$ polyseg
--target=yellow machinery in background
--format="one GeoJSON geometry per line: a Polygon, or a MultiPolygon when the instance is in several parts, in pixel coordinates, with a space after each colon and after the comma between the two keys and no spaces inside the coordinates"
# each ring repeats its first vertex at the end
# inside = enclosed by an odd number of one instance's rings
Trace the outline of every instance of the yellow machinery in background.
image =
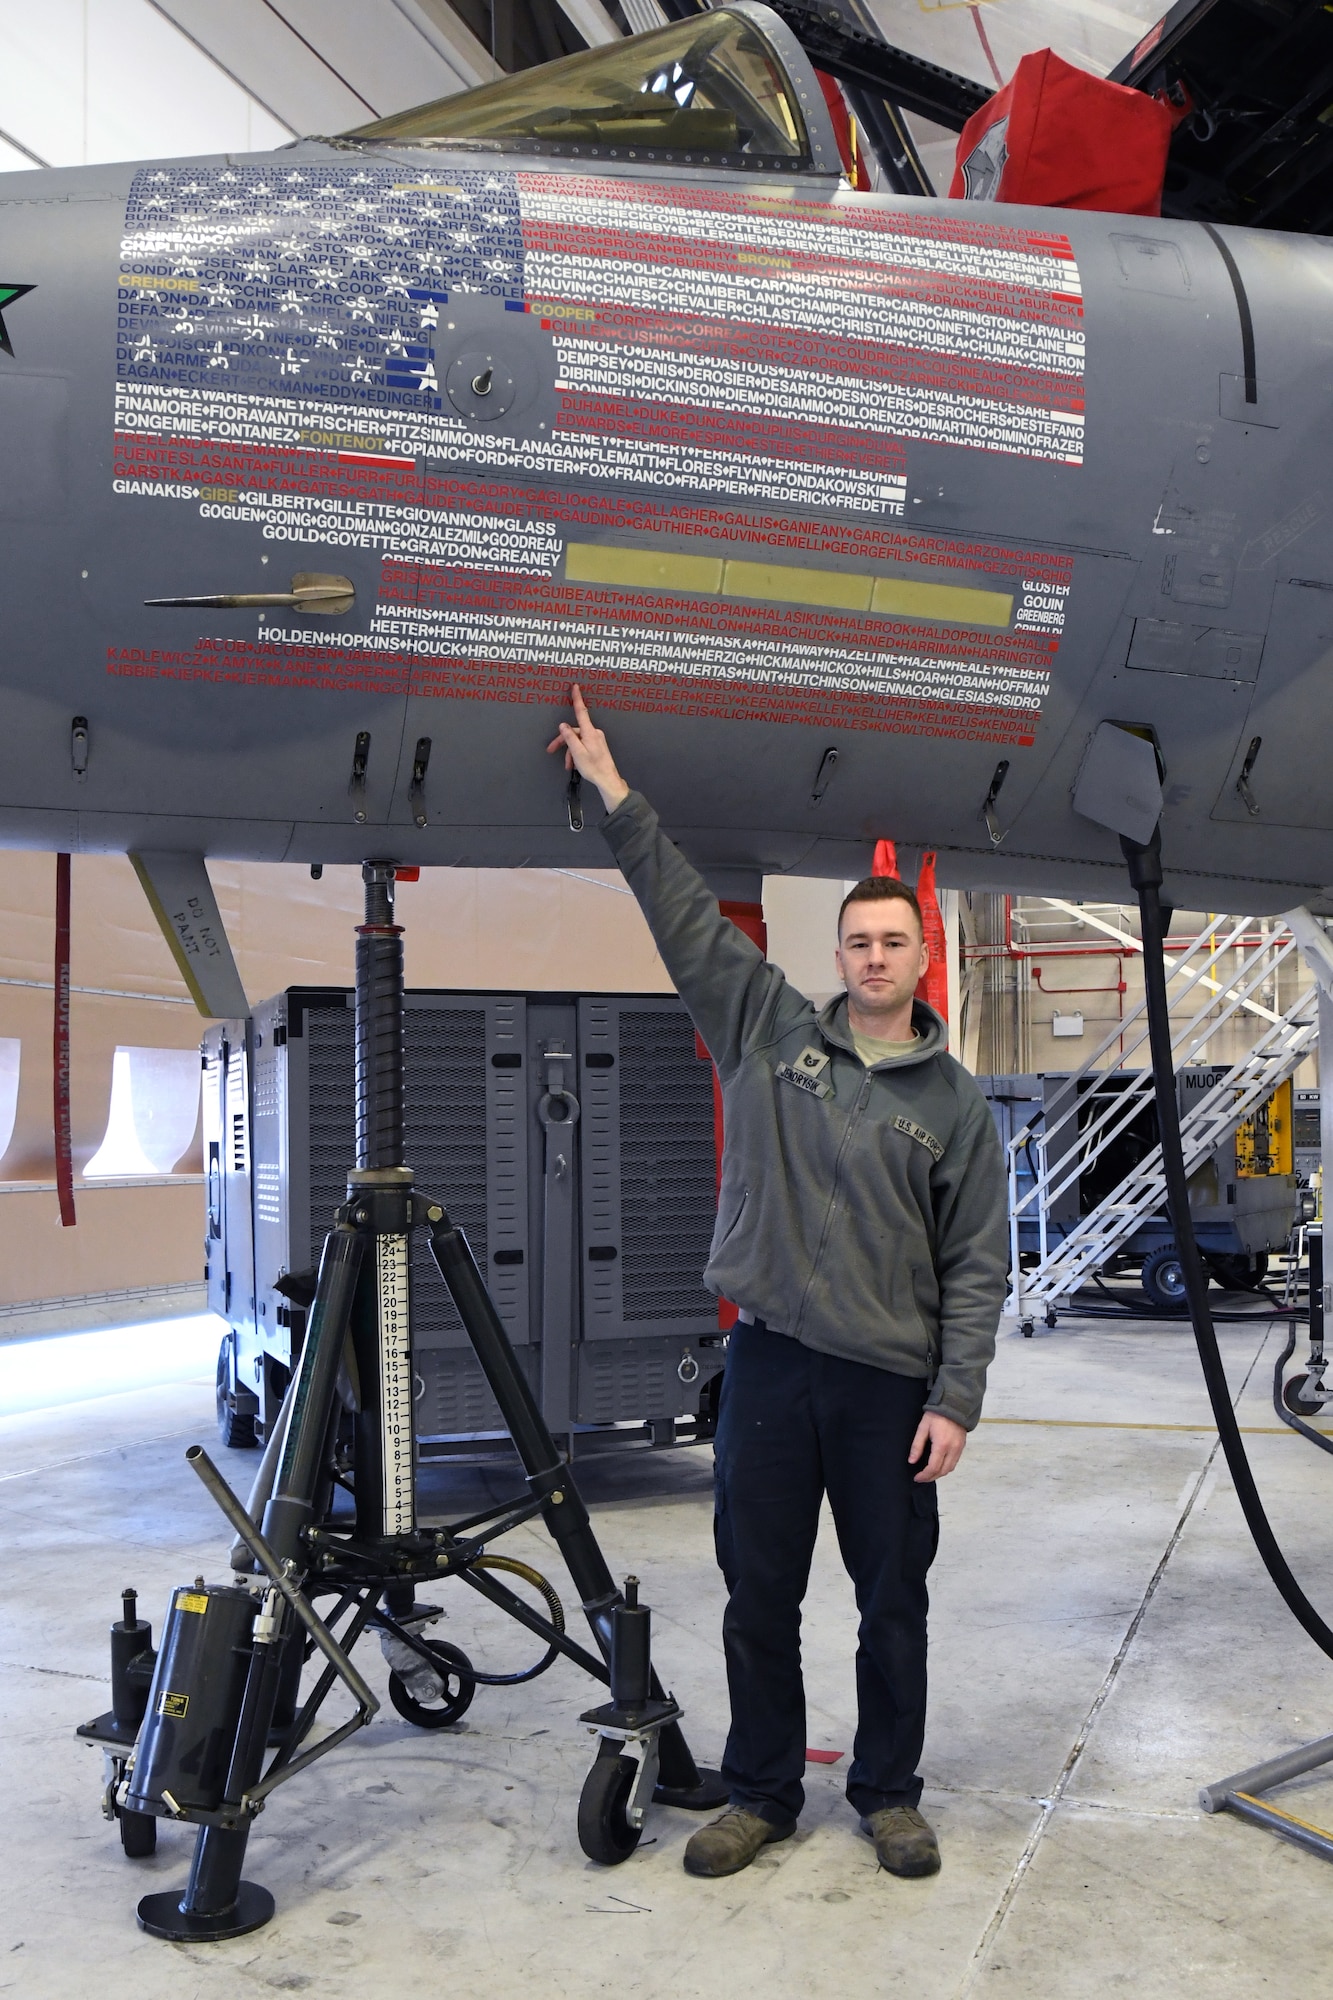
{"type": "Polygon", "coordinates": [[[1237,1178],[1253,1178],[1292,1174],[1294,1170],[1294,1134],[1293,1085],[1290,1078],[1248,1119],[1237,1128],[1235,1143],[1237,1178]]]}

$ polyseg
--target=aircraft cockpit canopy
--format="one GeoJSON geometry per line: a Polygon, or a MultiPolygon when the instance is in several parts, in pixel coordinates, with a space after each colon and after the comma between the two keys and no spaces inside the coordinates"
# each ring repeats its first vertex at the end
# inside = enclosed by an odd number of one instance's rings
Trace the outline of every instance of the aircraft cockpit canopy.
{"type": "Polygon", "coordinates": [[[728,9],[682,21],[656,32],[592,49],[358,128],[345,136],[354,140],[622,161],[792,172],[812,169],[812,148],[797,89],[774,48],[751,19],[728,9]]]}

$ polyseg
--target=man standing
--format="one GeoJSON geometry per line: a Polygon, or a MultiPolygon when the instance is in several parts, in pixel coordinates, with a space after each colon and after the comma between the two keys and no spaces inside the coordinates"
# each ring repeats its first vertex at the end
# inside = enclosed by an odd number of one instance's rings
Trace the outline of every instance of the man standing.
{"type": "Polygon", "coordinates": [[[717,1221],[705,1283],[741,1309],[728,1349],[715,1445],[716,1549],[729,1594],[723,1629],[732,1719],[723,1765],[732,1805],[686,1844],[685,1869],[699,1876],[729,1875],[793,1832],[802,1803],[806,1736],[799,1615],[826,1492],[861,1616],[856,1666],[859,1719],[846,1793],[883,1867],[900,1876],[930,1875],[940,1867],[937,1839],[918,1809],[926,1698],[927,1574],[938,1543],[937,1480],[954,1469],[978,1417],[1006,1283],[1005,1183],[992,1115],[972,1078],[946,1053],[946,1024],[913,994],[928,961],[916,899],[900,882],[876,877],[858,884],[842,904],[836,962],[847,993],[818,1012],[720,911],[704,882],[662,832],[652,808],[625,783],[576,686],[573,716],[549,747],[598,788],[609,815],[602,829],[720,1076],[725,1145],[717,1221]]]}

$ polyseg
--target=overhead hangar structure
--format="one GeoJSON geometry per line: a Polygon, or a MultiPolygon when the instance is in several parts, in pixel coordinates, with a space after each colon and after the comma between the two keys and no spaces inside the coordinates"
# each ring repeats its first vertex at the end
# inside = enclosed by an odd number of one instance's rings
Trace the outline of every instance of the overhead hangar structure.
{"type": "Polygon", "coordinates": [[[24,174],[0,194],[7,304],[0,401],[11,466],[3,563],[11,615],[1,705],[0,838],[33,845],[339,862],[390,852],[411,863],[558,864],[581,850],[542,743],[574,677],[617,721],[617,748],[695,860],[752,890],[762,871],[854,876],[890,808],[898,838],[938,848],[942,881],[1107,892],[1121,870],[1113,842],[1070,808],[1092,728],[1108,716],[1152,733],[1167,777],[1165,856],[1172,893],[1196,906],[1277,910],[1317,895],[1333,875],[1333,792],[1308,719],[1328,644],[1324,454],[1327,243],[1216,224],[853,193],[822,89],[795,35],[769,10],[745,3],[273,155],[24,174]]]}

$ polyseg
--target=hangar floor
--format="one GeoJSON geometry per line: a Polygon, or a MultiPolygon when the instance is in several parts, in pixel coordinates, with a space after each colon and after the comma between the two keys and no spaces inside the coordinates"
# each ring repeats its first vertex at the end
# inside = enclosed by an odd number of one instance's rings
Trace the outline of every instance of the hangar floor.
{"type": "MultiPolygon", "coordinates": [[[[386,1706],[368,1732],[276,1798],[251,1839],[249,1874],[276,1892],[279,1915],[267,1930],[222,1947],[168,1947],[137,1932],[132,1906],[143,1889],[184,1882],[188,1836],[166,1826],[153,1860],[130,1864],[97,1813],[100,1759],[72,1736],[73,1725],[105,1704],[106,1627],[123,1583],[136,1583],[157,1631],[169,1587],[222,1565],[218,1521],[180,1456],[188,1441],[212,1438],[210,1382],[177,1382],[0,1420],[0,1515],[9,1585],[0,1671],[8,1738],[0,1987],[36,1999],[157,2000],[308,1990],[326,2000],[378,2000],[428,1980],[457,1995],[697,1996],[909,1993],[917,2000],[1074,2000],[1126,1989],[1139,1999],[1262,1990],[1276,1998],[1317,1990],[1325,1968],[1329,1872],[1322,1861],[1194,1804],[1198,1785],[1333,1728],[1333,1670],[1298,1631],[1258,1566],[1216,1451],[1189,1333],[1175,1325],[1069,1323],[1033,1341],[1003,1340],[984,1424],[944,1494],[945,1538],[934,1575],[933,1704],[924,1806],[943,1837],[944,1873],[909,1884],[880,1875],[841,1793],[843,1765],[813,1764],[801,1833],[734,1879],[698,1884],[679,1865],[693,1819],[658,1809],[639,1853],[616,1871],[586,1864],[573,1838],[574,1803],[590,1751],[576,1719],[588,1687],[571,1667],[514,1690],[482,1690],[458,1729],[423,1736],[386,1706]]],[[[725,1711],[705,1452],[593,1468],[586,1485],[613,1567],[638,1570],[656,1613],[659,1663],[686,1703],[690,1738],[701,1758],[719,1754],[725,1711]]],[[[1277,1425],[1268,1398],[1275,1332],[1231,1325],[1222,1336],[1257,1472],[1288,1554],[1328,1615],[1327,1525],[1331,1470],[1322,1454],[1277,1425]]],[[[830,1534],[824,1535],[806,1613],[811,1746],[849,1749],[853,1607],[830,1534]]],[[[518,1663],[518,1635],[476,1628],[472,1599],[454,1585],[446,1634],[492,1667],[518,1663]]],[[[1291,1787],[1286,1802],[1325,1825],[1333,1820],[1333,1779],[1291,1787]]],[[[538,1533],[513,1551],[555,1571],[538,1533]]],[[[218,1453],[243,1486],[253,1455],[218,1453]]]]}

